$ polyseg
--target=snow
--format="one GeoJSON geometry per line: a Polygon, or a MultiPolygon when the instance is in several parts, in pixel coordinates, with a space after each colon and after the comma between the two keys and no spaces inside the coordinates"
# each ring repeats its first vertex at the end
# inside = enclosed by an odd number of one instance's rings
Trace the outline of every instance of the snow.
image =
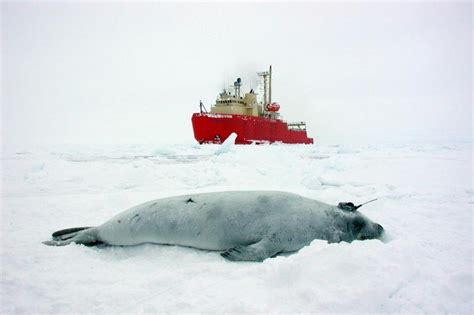
{"type": "Polygon", "coordinates": [[[448,145],[420,144],[412,145],[358,146],[322,144],[312,145],[268,145],[232,146],[223,154],[217,154],[218,145],[128,146],[76,146],[40,147],[9,151],[2,154],[3,178],[1,224],[1,250],[2,264],[0,313],[5,314],[30,313],[143,313],[170,312],[253,313],[258,312],[429,313],[471,314],[473,310],[473,261],[472,226],[473,220],[472,143],[455,143],[448,145]],[[279,190],[292,192],[333,204],[344,200],[359,204],[374,198],[380,199],[359,209],[372,220],[383,225],[388,234],[386,242],[375,240],[333,244],[316,241],[296,254],[269,259],[261,263],[234,263],[226,261],[218,253],[186,248],[148,244],[130,247],[91,248],[83,246],[50,247],[40,244],[54,231],[62,228],[100,224],[124,209],[151,199],[188,193],[252,189],[279,190]]]}

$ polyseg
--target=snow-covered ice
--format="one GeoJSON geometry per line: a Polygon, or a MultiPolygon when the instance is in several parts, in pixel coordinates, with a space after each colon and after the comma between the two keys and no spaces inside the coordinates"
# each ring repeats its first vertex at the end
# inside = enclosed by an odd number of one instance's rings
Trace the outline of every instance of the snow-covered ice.
{"type": "Polygon", "coordinates": [[[234,146],[224,154],[215,154],[219,148],[215,145],[131,146],[72,146],[34,148],[2,152],[1,268],[1,313],[141,313],[170,312],[253,313],[257,312],[432,313],[473,314],[473,222],[472,143],[458,143],[449,145],[388,145],[384,146],[290,145],[234,146]],[[296,254],[269,259],[261,263],[231,263],[217,253],[179,247],[147,244],[131,247],[90,248],[83,246],[50,247],[40,244],[54,231],[62,228],[100,224],[124,209],[151,199],[189,193],[229,190],[259,190],[290,191],[329,203],[348,201],[359,203],[375,198],[380,199],[360,209],[368,217],[384,226],[389,239],[386,243],[377,240],[332,244],[316,241],[296,254]]]}
{"type": "Polygon", "coordinates": [[[234,145],[235,145],[235,141],[237,137],[237,134],[233,132],[232,132],[222,144],[216,151],[215,154],[217,155],[229,152],[234,145]]]}

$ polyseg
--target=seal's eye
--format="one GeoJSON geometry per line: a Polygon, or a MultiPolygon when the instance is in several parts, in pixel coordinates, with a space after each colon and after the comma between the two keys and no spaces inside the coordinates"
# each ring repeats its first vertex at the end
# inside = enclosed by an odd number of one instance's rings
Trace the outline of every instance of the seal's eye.
{"type": "Polygon", "coordinates": [[[359,217],[357,217],[353,220],[352,224],[353,234],[357,234],[364,228],[365,224],[365,220],[359,217]]]}

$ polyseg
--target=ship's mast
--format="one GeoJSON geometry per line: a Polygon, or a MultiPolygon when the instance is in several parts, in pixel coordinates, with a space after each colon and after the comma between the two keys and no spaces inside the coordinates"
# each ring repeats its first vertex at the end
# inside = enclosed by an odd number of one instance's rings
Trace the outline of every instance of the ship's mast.
{"type": "Polygon", "coordinates": [[[235,96],[236,98],[240,98],[240,88],[242,84],[241,82],[241,78],[236,78],[238,79],[234,82],[235,96]]]}
{"type": "Polygon", "coordinates": [[[268,104],[271,104],[272,92],[272,67],[270,64],[269,71],[269,95],[268,104]]]}
{"type": "Polygon", "coordinates": [[[272,69],[271,64],[269,70],[270,71],[259,72],[258,75],[263,78],[263,82],[264,86],[263,91],[264,96],[263,99],[263,106],[265,107],[266,105],[271,103],[271,75],[272,69]]]}
{"type": "Polygon", "coordinates": [[[263,103],[264,107],[266,106],[267,102],[267,75],[265,72],[263,76],[264,90],[264,96],[263,103]]]}

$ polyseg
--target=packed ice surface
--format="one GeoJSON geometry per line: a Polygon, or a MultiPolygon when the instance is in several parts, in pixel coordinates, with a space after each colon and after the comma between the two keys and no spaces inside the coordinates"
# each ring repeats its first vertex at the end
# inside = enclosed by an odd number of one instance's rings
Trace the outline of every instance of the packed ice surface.
{"type": "Polygon", "coordinates": [[[1,314],[27,313],[53,313],[248,312],[340,312],[347,313],[374,312],[471,314],[473,310],[473,266],[472,221],[473,216],[472,149],[470,142],[447,145],[388,145],[384,146],[290,145],[235,146],[221,154],[215,154],[219,147],[215,145],[47,147],[12,150],[2,154],[3,178],[1,224],[1,314]],[[315,241],[295,254],[268,259],[262,263],[235,263],[227,261],[217,253],[181,247],[148,244],[130,247],[91,248],[79,245],[60,247],[46,247],[41,242],[50,238],[51,232],[62,228],[100,224],[119,212],[147,200],[181,194],[226,190],[278,190],[292,192],[333,204],[342,201],[352,201],[357,204],[375,198],[380,199],[359,209],[371,219],[383,225],[388,234],[387,242],[375,240],[333,244],[315,241]]]}

